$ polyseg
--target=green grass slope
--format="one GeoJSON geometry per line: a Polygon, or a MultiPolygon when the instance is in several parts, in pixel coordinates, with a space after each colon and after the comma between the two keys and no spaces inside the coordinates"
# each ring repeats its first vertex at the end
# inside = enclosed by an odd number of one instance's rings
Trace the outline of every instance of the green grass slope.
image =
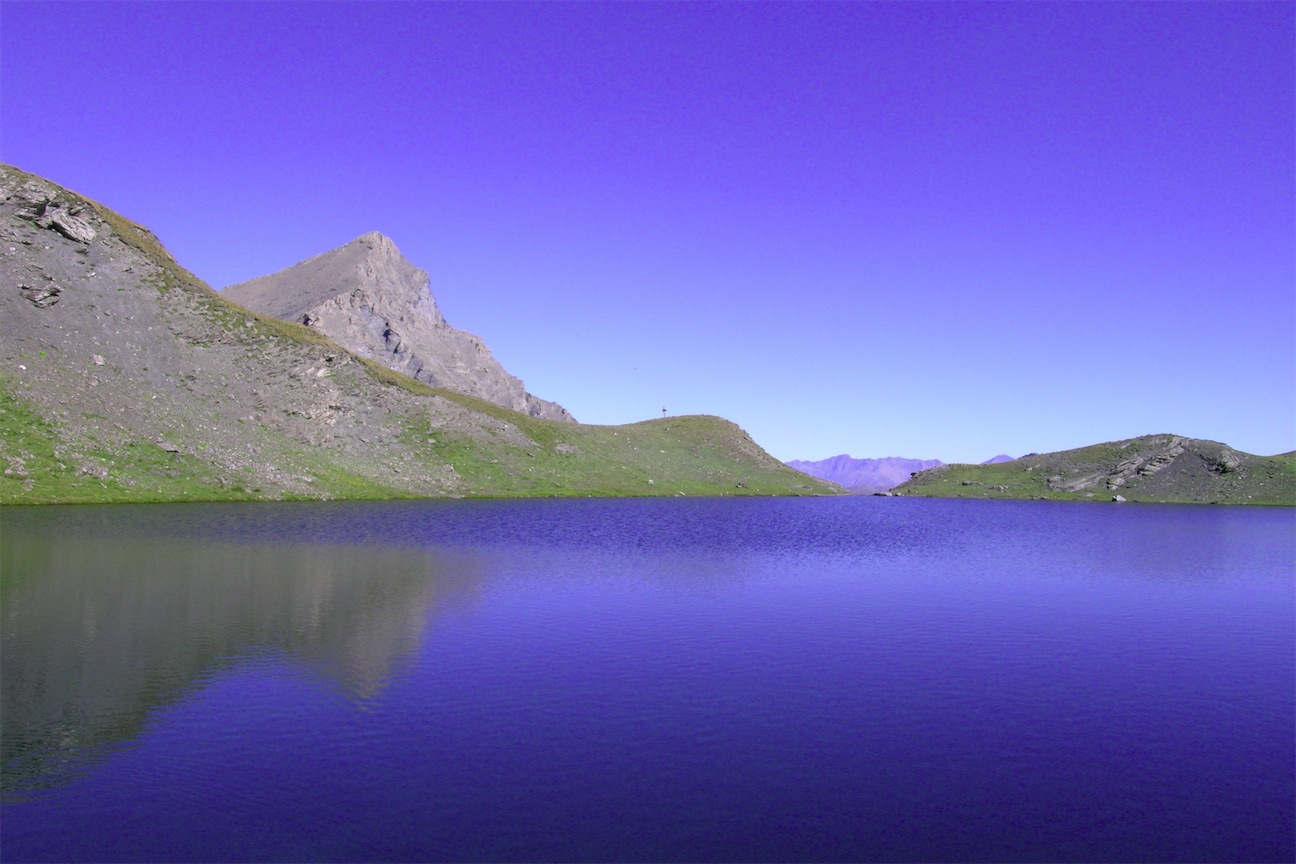
{"type": "Polygon", "coordinates": [[[472,397],[443,391],[443,397],[497,418],[518,429],[525,438],[521,443],[484,448],[475,440],[456,432],[429,434],[422,448],[429,458],[445,460],[484,494],[498,495],[648,495],[779,494],[836,493],[836,487],[811,481],[769,456],[736,424],[714,416],[686,416],[653,420],[622,426],[577,425],[528,417],[472,397]]]}
{"type": "Polygon", "coordinates": [[[539,420],[462,394],[431,388],[353,354],[302,326],[265,317],[230,303],[176,263],[149,231],[94,202],[18,169],[0,165],[0,283],[13,287],[0,292],[0,504],[481,496],[838,494],[841,490],[787,467],[764,452],[743,430],[726,420],[703,416],[666,418],[616,428],[539,420]]]}
{"type": "Polygon", "coordinates": [[[1296,505],[1296,453],[1265,457],[1244,453],[1220,443],[1165,434],[1146,436],[1053,453],[1035,454],[1010,462],[986,465],[949,464],[921,472],[892,491],[892,495],[936,497],[1113,501],[1119,496],[1126,501],[1143,502],[1296,505]]]}

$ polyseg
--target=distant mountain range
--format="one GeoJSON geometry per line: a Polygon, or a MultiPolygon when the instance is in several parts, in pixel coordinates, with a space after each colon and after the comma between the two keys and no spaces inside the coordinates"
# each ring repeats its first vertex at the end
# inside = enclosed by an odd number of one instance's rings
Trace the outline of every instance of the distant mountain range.
{"type": "Polygon", "coordinates": [[[791,460],[787,465],[809,475],[835,483],[857,494],[869,494],[888,490],[909,479],[912,473],[943,465],[940,460],[926,460],[891,457],[876,459],[859,459],[844,454],[817,461],[791,460]]]}
{"type": "MultiPolygon", "coordinates": [[[[844,454],[815,461],[793,460],[786,463],[791,467],[815,477],[833,482],[857,494],[872,494],[889,490],[909,480],[912,474],[946,464],[939,460],[927,460],[892,457],[873,459],[864,458],[859,459],[844,454]]],[[[982,464],[998,463],[1012,461],[1013,457],[1000,454],[982,464]]]]}

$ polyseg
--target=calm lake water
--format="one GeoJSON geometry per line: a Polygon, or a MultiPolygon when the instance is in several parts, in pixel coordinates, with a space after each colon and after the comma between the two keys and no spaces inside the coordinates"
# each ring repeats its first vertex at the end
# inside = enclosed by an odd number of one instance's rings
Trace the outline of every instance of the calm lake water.
{"type": "Polygon", "coordinates": [[[847,499],[502,501],[8,508],[0,512],[0,607],[3,773],[0,853],[6,861],[577,860],[1288,861],[1296,855],[1296,510],[851,498],[847,499]]]}

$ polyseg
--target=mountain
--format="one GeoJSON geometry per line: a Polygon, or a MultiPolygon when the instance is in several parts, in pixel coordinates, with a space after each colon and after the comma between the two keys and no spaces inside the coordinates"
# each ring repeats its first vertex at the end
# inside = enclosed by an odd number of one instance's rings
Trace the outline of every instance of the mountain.
{"type": "Polygon", "coordinates": [[[1004,454],[999,454],[985,461],[980,464],[995,464],[1014,461],[1014,457],[1004,454]]]}
{"type": "Polygon", "coordinates": [[[478,336],[452,327],[444,319],[429,288],[429,275],[408,262],[389,238],[375,232],[273,274],[224,288],[221,296],[256,312],[309,326],[354,353],[434,387],[443,387],[487,400],[530,416],[575,422],[564,407],[526,393],[522,381],[505,371],[478,336]]]}
{"type": "Polygon", "coordinates": [[[922,460],[891,457],[876,459],[856,459],[844,454],[817,461],[791,460],[787,465],[809,475],[835,483],[859,494],[869,494],[888,490],[909,479],[912,473],[941,465],[940,460],[922,460]]]}
{"type": "Polygon", "coordinates": [[[921,472],[891,492],[895,495],[909,496],[1165,502],[1296,505],[1296,452],[1267,457],[1243,453],[1221,443],[1160,433],[1060,452],[1028,455],[1012,461],[996,464],[940,466],[921,472]]]}
{"type": "Polygon", "coordinates": [[[461,392],[429,386],[340,347],[318,329],[255,313],[225,300],[176,262],[150,231],[75,193],[10,166],[0,166],[0,389],[0,504],[27,503],[520,495],[832,494],[839,490],[781,465],[732,422],[709,416],[663,418],[619,427],[592,426],[535,417],[461,392]]]}

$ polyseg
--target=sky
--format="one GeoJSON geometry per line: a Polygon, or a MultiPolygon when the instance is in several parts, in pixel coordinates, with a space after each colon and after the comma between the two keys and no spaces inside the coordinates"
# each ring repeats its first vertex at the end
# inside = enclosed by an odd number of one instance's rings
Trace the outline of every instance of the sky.
{"type": "Polygon", "coordinates": [[[621,424],[669,414],[717,413],[738,423],[780,460],[892,456],[974,462],[1168,431],[1267,455],[1296,449],[1296,4],[1288,2],[492,3],[71,3],[0,0],[0,160],[54,180],[151,228],[182,264],[216,288],[276,271],[376,229],[430,275],[432,291],[450,324],[476,333],[533,394],[564,404],[582,423],[621,424]]]}

